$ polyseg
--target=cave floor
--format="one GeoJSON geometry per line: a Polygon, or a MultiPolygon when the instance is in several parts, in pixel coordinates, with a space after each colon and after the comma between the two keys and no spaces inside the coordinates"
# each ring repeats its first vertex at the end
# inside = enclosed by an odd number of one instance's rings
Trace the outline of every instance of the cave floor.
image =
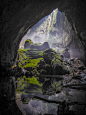
{"type": "MultiPolygon", "coordinates": [[[[18,106],[24,115],[46,115],[44,114],[49,115],[49,114],[52,115],[57,115],[60,113],[57,113],[58,109],[59,101],[61,102],[65,100],[66,100],[67,103],[69,103],[69,111],[72,111],[77,114],[78,113],[82,114],[83,113],[84,115],[83,111],[86,111],[86,92],[85,87],[86,89],[86,85],[85,83],[81,86],[79,85],[81,84],[79,84],[75,86],[75,84],[72,84],[72,88],[70,85],[70,81],[69,83],[65,85],[63,84],[62,88],[61,86],[61,91],[58,93],[47,94],[47,93],[43,95],[43,93],[41,92],[37,92],[37,90],[32,88],[32,90],[31,90],[25,94],[22,93],[16,94],[16,102],[18,106]],[[21,97],[23,97],[27,100],[29,100],[27,104],[24,104],[21,99],[21,97]],[[53,102],[49,102],[51,103],[46,102],[46,100],[55,101],[53,102]],[[35,96],[38,98],[33,98],[35,96]],[[40,98],[41,96],[41,100],[40,98]],[[58,103],[55,103],[56,102],[58,103]]],[[[28,88],[27,90],[29,90],[28,88]]]]}

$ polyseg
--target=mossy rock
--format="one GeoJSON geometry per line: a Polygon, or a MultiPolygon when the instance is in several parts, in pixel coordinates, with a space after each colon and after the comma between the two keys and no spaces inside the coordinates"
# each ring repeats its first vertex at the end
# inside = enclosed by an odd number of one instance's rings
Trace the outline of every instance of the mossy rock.
{"type": "Polygon", "coordinates": [[[28,38],[25,42],[24,47],[24,49],[30,48],[30,45],[34,43],[29,39],[28,38]]]}
{"type": "Polygon", "coordinates": [[[58,59],[53,59],[51,63],[52,63],[52,72],[54,75],[58,75],[69,74],[70,72],[66,65],[60,60],[58,59]]]}
{"type": "Polygon", "coordinates": [[[18,83],[18,87],[17,88],[16,93],[25,93],[26,91],[27,89],[28,91],[27,87],[28,89],[31,85],[32,88],[32,86],[37,87],[35,86],[40,87],[41,87],[41,85],[37,79],[37,78],[33,76],[29,78],[25,77],[27,76],[22,76],[24,77],[21,77],[17,79],[18,83]]]}
{"type": "Polygon", "coordinates": [[[52,49],[48,49],[43,52],[43,57],[44,61],[48,64],[51,64],[51,61],[55,58],[56,59],[57,57],[60,61],[61,58],[60,55],[59,55],[55,52],[56,51],[52,49]]]}
{"type": "Polygon", "coordinates": [[[47,74],[47,71],[43,69],[41,69],[37,71],[40,72],[38,73],[45,75],[47,74]]]}

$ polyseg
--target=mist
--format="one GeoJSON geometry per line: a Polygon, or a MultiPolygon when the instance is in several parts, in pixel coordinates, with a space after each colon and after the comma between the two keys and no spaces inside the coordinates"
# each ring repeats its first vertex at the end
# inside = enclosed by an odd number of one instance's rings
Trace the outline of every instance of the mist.
{"type": "Polygon", "coordinates": [[[71,41],[71,37],[75,36],[74,35],[74,33],[70,24],[65,16],[65,14],[64,13],[59,11],[58,8],[54,10],[48,15],[43,18],[31,28],[27,31],[27,33],[22,39],[19,46],[20,48],[24,48],[24,44],[27,39],[29,39],[33,41],[35,43],[41,43],[43,44],[44,42],[48,42],[48,43],[51,49],[52,48],[56,50],[59,49],[59,50],[63,50],[66,45],[67,47],[67,44],[71,41]]]}

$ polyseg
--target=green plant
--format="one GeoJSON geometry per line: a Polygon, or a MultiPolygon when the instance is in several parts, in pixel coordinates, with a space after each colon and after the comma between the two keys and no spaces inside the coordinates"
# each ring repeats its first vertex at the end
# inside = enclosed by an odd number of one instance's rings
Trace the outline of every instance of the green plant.
{"type": "Polygon", "coordinates": [[[33,44],[33,42],[29,39],[28,39],[24,42],[26,43],[33,44]]]}

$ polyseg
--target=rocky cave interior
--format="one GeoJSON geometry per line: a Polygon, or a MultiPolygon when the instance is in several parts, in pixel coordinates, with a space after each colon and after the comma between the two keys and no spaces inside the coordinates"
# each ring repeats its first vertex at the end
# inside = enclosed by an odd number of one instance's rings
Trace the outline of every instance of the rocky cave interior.
{"type": "MultiPolygon", "coordinates": [[[[86,14],[86,7],[85,9],[86,3],[82,0],[70,0],[72,1],[66,0],[23,0],[19,1],[15,0],[9,1],[11,0],[1,1],[1,11],[2,15],[1,20],[1,25],[2,35],[0,39],[0,69],[1,72],[0,77],[0,102],[2,107],[0,109],[0,115],[9,115],[7,114],[13,115],[17,114],[22,115],[53,115],[72,114],[77,115],[77,113],[80,115],[85,115],[86,113],[86,55],[86,17],[85,12],[86,14]],[[44,41],[41,43],[46,42],[41,49],[40,44],[38,47],[33,43],[31,47],[30,42],[28,43],[31,49],[27,48],[22,49],[20,41],[24,39],[25,41],[25,35],[32,35],[31,31],[35,31],[36,35],[34,37],[33,42],[36,42],[35,39],[37,39],[40,41],[37,37],[40,32],[38,34],[37,30],[36,23],[43,19],[46,15],[47,21],[42,25],[45,29],[48,21],[49,28],[42,30],[39,27],[38,31],[40,30],[44,34],[47,30],[47,38],[54,36],[55,39],[56,33],[61,33],[63,30],[64,34],[62,44],[58,45],[56,40],[52,46],[52,40],[48,39],[46,41],[45,36],[41,35],[44,41]],[[59,48],[61,49],[61,45],[63,45],[63,49],[68,48],[70,53],[70,58],[64,60],[62,55],[55,50],[59,48]],[[27,60],[27,53],[33,61],[24,62],[22,55],[27,60]],[[58,14],[59,20],[52,19],[52,14],[49,18],[49,14],[53,11],[53,15],[54,19],[58,14]],[[56,8],[60,11],[56,14],[56,8]],[[56,30],[58,26],[63,28],[59,28],[57,32],[56,30]],[[33,52],[33,58],[31,58],[32,54],[29,53],[33,52]],[[33,50],[38,48],[37,51],[33,50]],[[52,29],[52,24],[53,26],[54,29],[52,29]],[[27,65],[31,65],[30,66],[27,67],[27,65]],[[32,28],[35,26],[35,29],[32,28]],[[60,32],[59,29],[62,29],[60,32]],[[34,67],[30,67],[32,65],[34,67]],[[23,89],[26,88],[27,90],[23,89]]],[[[58,38],[61,36],[56,36],[58,38]]],[[[25,48],[24,44],[23,45],[25,48]]]]}

